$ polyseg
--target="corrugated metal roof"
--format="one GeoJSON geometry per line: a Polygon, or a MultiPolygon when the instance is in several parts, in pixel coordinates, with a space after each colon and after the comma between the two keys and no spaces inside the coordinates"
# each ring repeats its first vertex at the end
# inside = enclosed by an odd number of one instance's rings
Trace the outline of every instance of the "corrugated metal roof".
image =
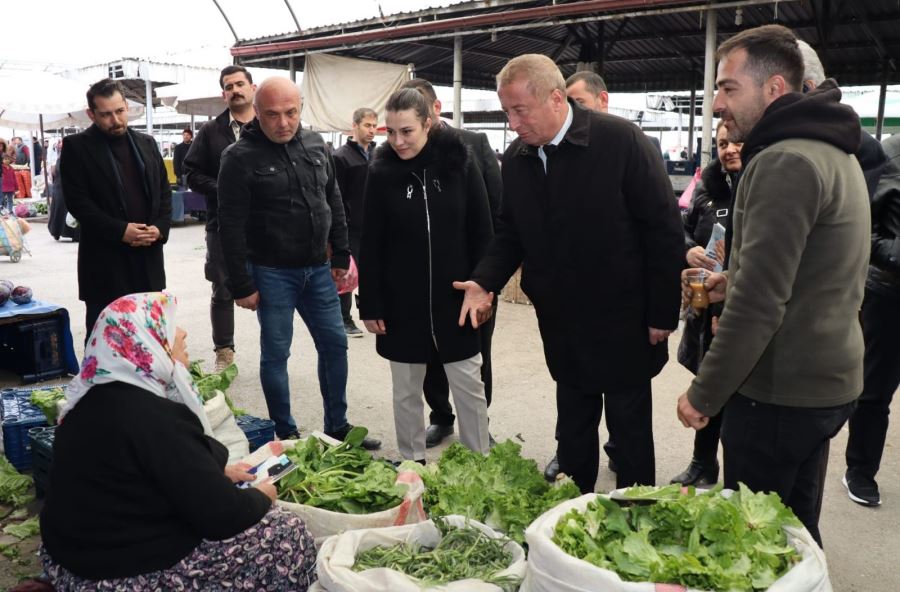
{"type": "MultiPolygon", "coordinates": [[[[623,17],[621,11],[598,10],[567,23],[541,18],[494,27],[487,25],[463,31],[463,85],[472,88],[494,88],[494,76],[510,58],[525,53],[540,53],[553,57],[566,77],[574,72],[579,62],[602,62],[602,74],[612,92],[678,90],[702,87],[706,32],[700,7],[707,4],[698,0],[690,11],[623,17]],[[531,28],[508,30],[521,24],[531,28]]],[[[770,2],[737,8],[732,1],[717,9],[718,43],[744,29],[775,22],[789,27],[818,51],[829,75],[844,85],[879,84],[885,75],[889,84],[900,82],[900,6],[896,0],[861,0],[831,4],[814,0],[770,2]],[[822,6],[830,6],[830,14],[824,14],[822,6]]],[[[308,30],[297,34],[240,41],[234,48],[257,47],[274,42],[315,39],[344,34],[387,30],[391,27],[529,8],[582,4],[585,0],[482,0],[450,3],[445,6],[308,30]]],[[[442,33],[371,42],[367,45],[350,47],[340,42],[314,51],[328,51],[347,56],[396,63],[414,63],[417,75],[438,84],[452,84],[453,30],[442,33]]],[[[242,58],[242,63],[275,68],[287,68],[290,51],[278,51],[242,58]]],[[[660,9],[684,7],[685,2],[670,2],[654,8],[660,9]]],[[[295,67],[303,69],[303,52],[295,50],[295,67]]]]}

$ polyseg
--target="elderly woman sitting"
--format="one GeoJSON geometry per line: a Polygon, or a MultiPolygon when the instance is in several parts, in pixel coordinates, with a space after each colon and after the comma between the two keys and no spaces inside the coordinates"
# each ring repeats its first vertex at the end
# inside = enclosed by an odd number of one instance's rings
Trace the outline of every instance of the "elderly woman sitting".
{"type": "Polygon", "coordinates": [[[234,483],[254,478],[236,466],[226,466],[227,449],[213,438],[199,397],[187,370],[186,333],[175,325],[176,300],[165,292],[129,295],[116,300],[103,311],[88,340],[81,372],[71,383],[56,434],[49,492],[41,517],[42,559],[46,572],[58,590],[212,590],[227,589],[306,590],[315,579],[315,546],[300,517],[273,507],[276,490],[272,483],[241,490],[234,483]]]}

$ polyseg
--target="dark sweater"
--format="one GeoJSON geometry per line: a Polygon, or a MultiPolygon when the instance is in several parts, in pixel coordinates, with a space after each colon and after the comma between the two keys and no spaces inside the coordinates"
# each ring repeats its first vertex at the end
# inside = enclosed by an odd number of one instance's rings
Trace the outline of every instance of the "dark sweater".
{"type": "Polygon", "coordinates": [[[118,382],[93,387],[67,416],[57,430],[54,446],[54,462],[50,477],[51,487],[40,518],[43,543],[54,560],[71,572],[88,580],[127,577],[169,568],[191,553],[202,539],[221,540],[237,534],[260,521],[272,503],[260,490],[240,490],[223,475],[228,452],[220,443],[204,435],[198,418],[185,406],[157,396],[138,387],[118,382]]]}

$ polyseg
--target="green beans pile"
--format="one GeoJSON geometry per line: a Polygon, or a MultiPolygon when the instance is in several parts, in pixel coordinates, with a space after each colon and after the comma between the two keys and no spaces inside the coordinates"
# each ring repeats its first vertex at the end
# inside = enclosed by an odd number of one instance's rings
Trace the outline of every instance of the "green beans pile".
{"type": "Polygon", "coordinates": [[[357,572],[374,568],[389,568],[403,573],[419,581],[424,588],[472,578],[496,585],[505,591],[516,591],[520,583],[519,577],[495,575],[508,568],[513,556],[503,548],[509,539],[495,539],[472,527],[459,528],[447,525],[436,519],[435,524],[442,533],[442,539],[435,548],[406,543],[388,547],[375,547],[359,555],[352,569],[357,572]]]}

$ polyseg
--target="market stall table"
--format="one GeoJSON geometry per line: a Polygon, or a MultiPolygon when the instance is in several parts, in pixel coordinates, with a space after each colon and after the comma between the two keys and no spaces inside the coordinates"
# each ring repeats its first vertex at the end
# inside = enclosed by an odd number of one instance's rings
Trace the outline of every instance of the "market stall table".
{"type": "Polygon", "coordinates": [[[172,191],[172,221],[182,222],[187,213],[202,212],[206,212],[206,203],[205,196],[199,193],[191,191],[172,191]]]}
{"type": "Polygon", "coordinates": [[[70,374],[78,374],[79,364],[75,353],[67,310],[55,304],[37,301],[22,305],[17,305],[10,300],[0,307],[0,369],[10,370],[21,376],[24,383],[30,383],[70,374]]]}

